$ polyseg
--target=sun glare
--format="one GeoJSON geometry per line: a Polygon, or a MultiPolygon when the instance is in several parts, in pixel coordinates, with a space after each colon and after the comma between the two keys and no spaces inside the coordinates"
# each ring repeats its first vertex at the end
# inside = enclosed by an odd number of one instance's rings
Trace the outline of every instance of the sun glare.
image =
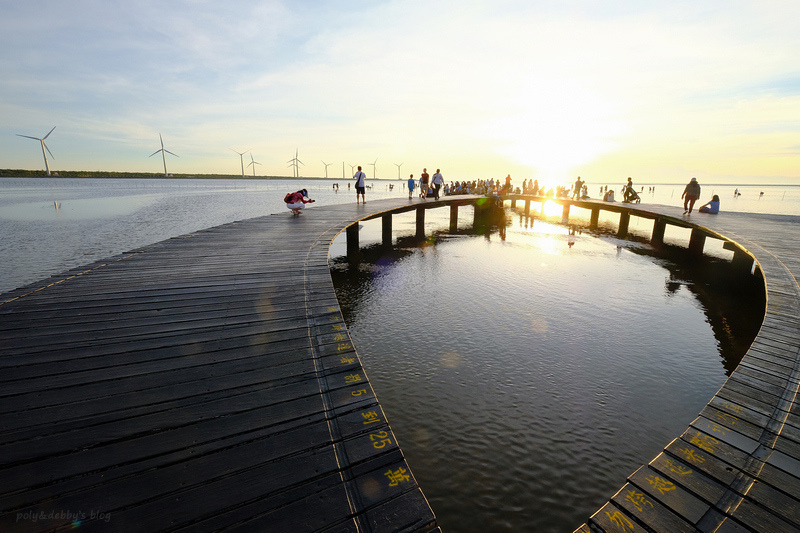
{"type": "Polygon", "coordinates": [[[491,134],[499,144],[498,152],[518,163],[535,169],[537,178],[560,185],[572,178],[570,170],[591,162],[600,155],[612,151],[617,144],[616,139],[625,131],[626,126],[616,115],[614,105],[598,93],[581,88],[577,81],[571,80],[545,82],[538,79],[527,84],[531,90],[521,89],[503,118],[496,120],[489,128],[491,134]]]}

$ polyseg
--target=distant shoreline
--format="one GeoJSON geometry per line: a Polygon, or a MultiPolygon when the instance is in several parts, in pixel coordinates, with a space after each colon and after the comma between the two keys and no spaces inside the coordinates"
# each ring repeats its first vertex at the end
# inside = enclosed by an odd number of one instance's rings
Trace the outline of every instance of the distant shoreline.
{"type": "MultiPolygon", "coordinates": [[[[190,179],[263,181],[275,180],[300,181],[304,180],[325,181],[350,180],[350,177],[302,177],[296,178],[292,176],[247,176],[224,174],[172,174],[166,177],[162,174],[153,173],[95,171],[60,171],[56,174],[48,176],[41,171],[14,169],[0,169],[0,178],[31,179],[140,179],[166,180],[173,179],[177,180],[190,179]]],[[[700,181],[701,186],[726,187],[800,187],[800,184],[774,183],[726,183],[706,182],[700,181]]],[[[634,187],[672,186],[685,185],[684,181],[676,182],[635,182],[634,187]]],[[[618,180],[608,180],[586,181],[589,186],[624,184],[624,179],[618,180]]],[[[407,178],[368,178],[368,180],[405,183],[407,178]]],[[[458,176],[449,181],[463,181],[458,176]]]]}

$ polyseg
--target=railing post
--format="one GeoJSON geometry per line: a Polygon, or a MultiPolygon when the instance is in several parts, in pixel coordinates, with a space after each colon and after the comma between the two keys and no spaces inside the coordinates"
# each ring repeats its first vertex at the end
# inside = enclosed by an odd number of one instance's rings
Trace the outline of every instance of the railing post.
{"type": "Polygon", "coordinates": [[[456,233],[457,229],[458,219],[458,204],[451,204],[450,209],[450,233],[456,233]]]}
{"type": "Polygon", "coordinates": [[[689,244],[689,250],[692,255],[698,256],[702,256],[705,242],[706,238],[706,234],[702,230],[698,228],[693,228],[691,234],[689,244]]]}
{"type": "Polygon", "coordinates": [[[651,238],[651,244],[659,246],[663,244],[664,237],[666,225],[666,221],[661,217],[655,218],[653,230],[651,238]]]}
{"type": "Polygon", "coordinates": [[[354,261],[358,259],[359,251],[359,223],[355,222],[346,228],[346,239],[347,257],[348,261],[354,261]]]}
{"type": "Polygon", "coordinates": [[[417,207],[416,212],[416,237],[419,239],[424,239],[425,237],[424,227],[425,215],[425,207],[417,207]]]}
{"type": "Polygon", "coordinates": [[[392,215],[393,214],[390,213],[382,215],[382,244],[384,248],[392,248],[392,215]]]}
{"type": "Polygon", "coordinates": [[[628,233],[628,229],[630,218],[630,213],[627,211],[623,211],[620,215],[619,227],[618,229],[617,236],[620,238],[626,238],[628,233]]]}

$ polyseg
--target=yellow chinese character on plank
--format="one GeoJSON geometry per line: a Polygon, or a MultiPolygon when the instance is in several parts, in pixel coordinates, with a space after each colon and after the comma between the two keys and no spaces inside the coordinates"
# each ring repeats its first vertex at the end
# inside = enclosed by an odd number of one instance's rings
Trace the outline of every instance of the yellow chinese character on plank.
{"type": "Polygon", "coordinates": [[[705,459],[697,454],[694,449],[682,448],[678,451],[683,454],[685,458],[696,463],[700,464],[704,463],[705,459]]]}
{"type": "Polygon", "coordinates": [[[713,453],[717,444],[720,442],[715,438],[708,435],[699,434],[690,438],[690,443],[694,444],[699,448],[705,451],[713,453]]]}
{"type": "Polygon", "coordinates": [[[401,482],[410,480],[410,478],[407,474],[407,469],[401,467],[394,471],[390,470],[383,474],[388,477],[390,481],[389,486],[398,486],[401,482]]]}
{"type": "Polygon", "coordinates": [[[738,405],[728,402],[724,402],[723,405],[725,408],[738,413],[741,413],[743,409],[742,406],[738,405]]]}
{"type": "Polygon", "coordinates": [[[724,422],[730,423],[730,425],[734,425],[738,419],[738,418],[730,414],[719,411],[715,412],[715,417],[721,421],[724,422]]]}
{"type": "Polygon", "coordinates": [[[337,307],[332,307],[334,306],[327,308],[328,312],[335,312],[337,311],[337,307]]]}
{"type": "Polygon", "coordinates": [[[330,317],[330,322],[337,322],[341,320],[342,319],[338,316],[340,315],[334,315],[330,317]]]}
{"type": "Polygon", "coordinates": [[[632,532],[634,529],[634,525],[627,517],[617,510],[613,513],[606,511],[607,516],[611,522],[622,528],[622,531],[627,531],[629,528],[632,532]]]}
{"type": "Polygon", "coordinates": [[[344,364],[351,364],[355,362],[355,358],[351,357],[343,357],[339,360],[344,364]]]}
{"type": "Polygon", "coordinates": [[[345,382],[348,383],[353,383],[358,382],[362,380],[361,376],[358,374],[353,374],[345,376],[345,382]]]}
{"type": "Polygon", "coordinates": [[[343,328],[344,327],[340,324],[336,324],[332,325],[333,330],[337,331],[341,331],[343,328]]]}
{"type": "Polygon", "coordinates": [[[338,352],[350,350],[351,349],[351,345],[348,343],[341,343],[337,345],[337,350],[338,352]]]}
{"type": "Polygon", "coordinates": [[[682,475],[687,475],[692,473],[692,470],[678,463],[677,463],[670,459],[666,459],[665,462],[666,466],[670,469],[671,472],[682,475]]]}
{"type": "Polygon", "coordinates": [[[715,423],[711,423],[709,427],[710,427],[711,431],[715,432],[720,433],[723,435],[727,434],[726,433],[726,428],[715,423]]]}
{"type": "Polygon", "coordinates": [[[657,490],[662,494],[670,491],[675,489],[676,487],[673,483],[663,478],[654,475],[650,475],[646,479],[650,483],[653,488],[657,490]]]}
{"type": "Polygon", "coordinates": [[[333,339],[333,340],[338,342],[341,341],[346,340],[346,336],[344,334],[338,333],[340,334],[335,335],[333,339]]]}
{"type": "Polygon", "coordinates": [[[644,493],[639,493],[634,490],[628,491],[625,499],[630,502],[642,513],[645,505],[649,505],[652,509],[653,503],[646,499],[644,493]]]}
{"type": "Polygon", "coordinates": [[[365,425],[373,423],[380,422],[381,421],[379,415],[374,411],[369,411],[371,412],[362,413],[362,417],[366,420],[362,423],[365,425]]]}

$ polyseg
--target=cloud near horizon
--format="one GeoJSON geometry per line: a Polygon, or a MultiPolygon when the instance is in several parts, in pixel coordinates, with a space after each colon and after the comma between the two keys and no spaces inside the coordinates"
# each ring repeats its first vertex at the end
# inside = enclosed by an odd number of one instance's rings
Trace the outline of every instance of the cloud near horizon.
{"type": "Polygon", "coordinates": [[[600,181],[634,174],[638,181],[683,180],[688,173],[709,180],[767,180],[800,183],[798,140],[800,129],[800,35],[795,31],[800,5],[793,2],[674,3],[645,7],[640,2],[622,2],[608,8],[592,2],[446,2],[407,0],[380,2],[207,2],[52,2],[11,4],[0,26],[0,65],[8,75],[0,82],[1,154],[4,168],[42,168],[41,155],[34,144],[13,134],[40,136],[58,125],[47,144],[57,157],[52,168],[68,170],[159,171],[159,165],[147,156],[159,147],[158,133],[180,158],[168,163],[175,173],[238,173],[240,161],[230,150],[251,150],[264,175],[290,175],[287,162],[299,148],[305,176],[324,176],[323,160],[337,166],[378,161],[379,177],[397,176],[395,163],[404,162],[403,173],[418,172],[423,166],[441,167],[449,179],[512,176],[569,181],[577,174],[600,181]]]}

